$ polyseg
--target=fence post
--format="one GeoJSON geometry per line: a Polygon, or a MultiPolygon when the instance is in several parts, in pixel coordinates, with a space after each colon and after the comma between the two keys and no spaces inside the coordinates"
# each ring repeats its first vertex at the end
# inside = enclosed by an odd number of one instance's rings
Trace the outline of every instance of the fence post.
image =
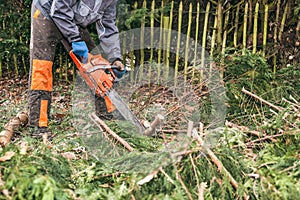
{"type": "Polygon", "coordinates": [[[223,78],[225,69],[224,68],[224,58],[226,46],[227,36],[228,23],[229,19],[230,10],[228,9],[225,17],[224,24],[223,40],[222,45],[221,56],[222,54],[221,66],[220,77],[223,78]]]}
{"type": "MultiPolygon", "coordinates": [[[[198,41],[199,29],[199,24],[200,8],[200,4],[201,3],[197,2],[197,6],[196,21],[195,39],[194,54],[194,56],[193,67],[196,68],[197,56],[198,41]]],[[[194,80],[194,72],[195,72],[193,68],[192,75],[192,80],[194,80]]]]}
{"type": "MultiPolygon", "coordinates": [[[[152,0],[151,7],[150,25],[150,31],[151,29],[150,38],[150,47],[151,45],[150,52],[150,58],[149,60],[151,64],[153,60],[153,46],[154,34],[153,30],[154,32],[154,18],[155,4],[155,0],[152,0]]],[[[151,71],[150,69],[149,71],[151,71]]]]}
{"type": "Polygon", "coordinates": [[[217,46],[218,50],[221,50],[222,40],[222,35],[223,23],[222,25],[223,17],[223,1],[218,1],[217,8],[217,18],[218,22],[217,23],[217,46]]]}
{"type": "Polygon", "coordinates": [[[163,48],[164,46],[163,50],[164,48],[163,54],[163,58],[164,64],[167,64],[167,59],[168,61],[167,54],[168,42],[167,38],[168,40],[169,20],[170,20],[168,16],[166,16],[164,17],[163,30],[164,30],[163,33],[163,48]]]}
{"type": "Polygon", "coordinates": [[[286,4],[282,18],[281,23],[280,29],[278,37],[279,41],[283,40],[282,39],[282,32],[283,34],[286,19],[288,7],[288,3],[286,3],[286,4]]]}
{"type": "MultiPolygon", "coordinates": [[[[135,42],[134,39],[135,39],[134,36],[135,38],[134,34],[134,30],[131,35],[130,44],[130,66],[134,66],[134,42],[135,42]]],[[[130,73],[130,81],[132,82],[136,81],[134,79],[134,70],[131,70],[130,73]]],[[[135,1],[133,7],[135,9],[137,9],[138,5],[138,3],[139,2],[135,1]]]]}
{"type": "Polygon", "coordinates": [[[183,8],[182,1],[180,1],[178,12],[178,32],[177,41],[176,54],[175,67],[174,82],[174,86],[178,85],[177,84],[178,69],[179,61],[180,48],[181,32],[182,16],[182,10],[183,8]]]}
{"type": "Polygon", "coordinates": [[[274,33],[273,37],[275,45],[277,44],[277,35],[278,31],[279,17],[280,10],[281,4],[281,0],[278,0],[277,5],[276,15],[275,20],[274,29],[274,33]]]}
{"type": "Polygon", "coordinates": [[[167,65],[166,70],[166,78],[168,77],[169,73],[169,64],[170,52],[171,36],[172,30],[173,14],[174,1],[172,1],[171,4],[170,13],[170,17],[168,31],[167,45],[167,49],[166,56],[167,58],[166,67],[167,65]]]}
{"type": "Polygon", "coordinates": [[[239,17],[240,3],[238,3],[235,15],[234,33],[233,42],[235,48],[237,48],[238,44],[238,29],[239,21],[239,17]]]}
{"type": "Polygon", "coordinates": [[[149,60],[150,64],[148,67],[149,68],[148,71],[148,83],[150,87],[151,81],[151,70],[153,63],[154,51],[153,47],[154,37],[154,24],[155,16],[154,18],[155,10],[155,0],[152,0],[151,4],[150,19],[150,56],[149,60]]]}
{"type": "Polygon", "coordinates": [[[218,9],[216,9],[216,11],[215,15],[213,28],[212,35],[211,46],[210,53],[211,57],[213,56],[214,48],[216,39],[216,35],[218,22],[218,17],[217,12],[218,14],[218,9]]]}
{"type": "Polygon", "coordinates": [[[16,52],[15,54],[14,52],[13,57],[13,61],[16,74],[18,77],[19,74],[18,65],[16,52]]]}
{"type": "Polygon", "coordinates": [[[254,20],[253,33],[253,47],[252,52],[255,53],[256,53],[257,45],[257,40],[258,24],[258,16],[259,8],[259,4],[257,1],[255,8],[254,20]]]}
{"type": "Polygon", "coordinates": [[[243,49],[242,53],[244,56],[245,52],[247,43],[247,28],[248,12],[248,2],[246,2],[245,7],[244,19],[243,26],[243,41],[242,46],[243,44],[243,49]]]}
{"type": "Polygon", "coordinates": [[[210,7],[210,2],[208,2],[206,7],[205,16],[203,32],[202,41],[202,48],[201,57],[201,61],[200,78],[199,76],[201,85],[200,91],[202,89],[202,85],[203,71],[205,63],[205,52],[206,46],[207,32],[208,22],[210,7]]]}
{"type": "MultiPolygon", "coordinates": [[[[143,78],[144,61],[144,42],[145,26],[145,15],[143,15],[141,23],[141,27],[140,40],[140,68],[139,66],[140,71],[139,76],[139,80],[142,80],[143,78]]],[[[142,7],[146,9],[146,0],[144,0],[143,3],[142,7]]]]}
{"type": "Polygon", "coordinates": [[[187,76],[188,59],[189,51],[189,44],[191,28],[192,20],[192,3],[190,3],[189,6],[188,24],[187,34],[186,38],[185,53],[184,71],[184,82],[186,82],[187,76]]]}
{"type": "Polygon", "coordinates": [[[163,35],[163,21],[164,15],[163,11],[164,5],[164,1],[162,1],[161,4],[161,8],[160,23],[160,30],[159,41],[158,56],[157,62],[158,64],[158,68],[161,62],[161,53],[162,49],[163,35]]]}
{"type": "Polygon", "coordinates": [[[267,38],[268,33],[267,35],[268,21],[268,11],[269,7],[268,9],[268,4],[265,5],[264,21],[264,26],[263,41],[263,57],[265,57],[266,48],[267,38]]]}

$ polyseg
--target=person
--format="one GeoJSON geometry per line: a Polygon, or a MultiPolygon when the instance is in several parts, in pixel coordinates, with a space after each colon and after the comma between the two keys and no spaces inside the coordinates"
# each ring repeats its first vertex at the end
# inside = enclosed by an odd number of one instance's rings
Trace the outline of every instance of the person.
{"type": "Polygon", "coordinates": [[[121,77],[125,70],[122,61],[118,30],[116,26],[116,14],[117,0],[34,0],[32,4],[31,13],[31,27],[30,50],[30,64],[28,100],[29,119],[28,126],[34,129],[31,134],[36,137],[43,137],[43,135],[48,134],[48,126],[50,115],[51,97],[53,77],[52,76],[52,69],[56,46],[61,40],[68,51],[72,50],[76,56],[80,58],[83,63],[87,63],[88,53],[97,48],[90,38],[87,27],[95,22],[101,48],[106,58],[110,63],[119,67],[121,77]]]}

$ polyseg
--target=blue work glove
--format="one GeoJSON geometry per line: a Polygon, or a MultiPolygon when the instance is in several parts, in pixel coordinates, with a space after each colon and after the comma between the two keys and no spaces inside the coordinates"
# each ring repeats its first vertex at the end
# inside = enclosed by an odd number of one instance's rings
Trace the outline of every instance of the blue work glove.
{"type": "Polygon", "coordinates": [[[115,66],[119,67],[119,69],[113,68],[113,71],[116,77],[120,79],[120,77],[121,79],[126,72],[127,72],[125,68],[124,67],[124,66],[121,61],[117,60],[112,64],[115,66]]]}
{"type": "Polygon", "coordinates": [[[87,63],[88,59],[88,49],[86,43],[83,41],[79,41],[77,42],[72,42],[72,49],[74,54],[80,58],[82,63],[87,63]]]}

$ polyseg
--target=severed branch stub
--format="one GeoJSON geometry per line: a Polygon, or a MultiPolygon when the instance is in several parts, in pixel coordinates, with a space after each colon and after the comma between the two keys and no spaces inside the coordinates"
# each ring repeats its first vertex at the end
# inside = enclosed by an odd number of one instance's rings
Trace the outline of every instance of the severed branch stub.
{"type": "Polygon", "coordinates": [[[10,141],[14,134],[14,131],[19,128],[27,124],[28,122],[28,113],[27,111],[24,111],[20,112],[4,126],[4,130],[0,132],[0,145],[3,147],[7,145],[10,141]]]}
{"type": "Polygon", "coordinates": [[[149,136],[153,135],[157,126],[164,120],[164,116],[160,114],[158,114],[155,118],[153,122],[151,123],[150,127],[145,130],[144,133],[145,135],[149,136]]]}

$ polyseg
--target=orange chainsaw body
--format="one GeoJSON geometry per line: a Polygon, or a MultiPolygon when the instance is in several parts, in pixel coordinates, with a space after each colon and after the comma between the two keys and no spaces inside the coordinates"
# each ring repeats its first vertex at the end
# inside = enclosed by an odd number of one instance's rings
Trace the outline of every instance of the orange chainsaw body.
{"type": "Polygon", "coordinates": [[[115,76],[111,68],[109,68],[110,64],[109,62],[100,55],[95,55],[89,54],[88,58],[88,62],[85,64],[82,63],[72,51],[71,50],[70,55],[76,66],[79,71],[80,76],[84,79],[89,88],[98,96],[104,98],[107,107],[107,111],[110,112],[114,111],[115,109],[114,105],[106,94],[112,87],[115,76]]]}

